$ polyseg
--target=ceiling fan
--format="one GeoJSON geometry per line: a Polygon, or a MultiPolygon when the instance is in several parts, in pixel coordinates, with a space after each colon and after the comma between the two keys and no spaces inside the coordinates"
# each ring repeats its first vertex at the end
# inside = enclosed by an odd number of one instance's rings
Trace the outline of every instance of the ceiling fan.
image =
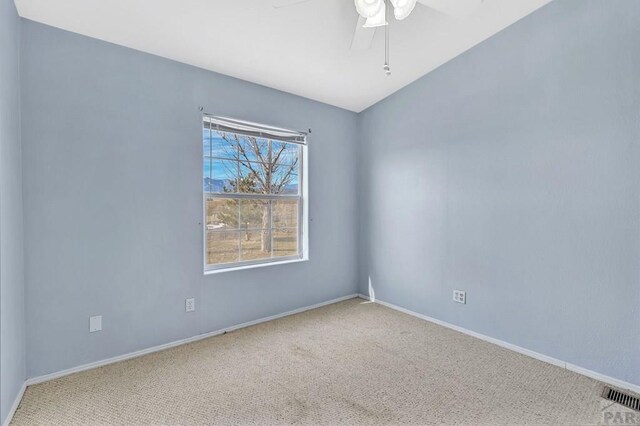
{"type": "MultiPolygon", "coordinates": [[[[388,25],[387,6],[391,6],[394,15],[397,20],[405,19],[413,10],[417,3],[447,15],[457,18],[465,18],[471,15],[481,5],[484,0],[354,0],[359,16],[351,43],[351,50],[365,50],[370,48],[376,29],[388,25]]],[[[277,9],[309,2],[311,0],[276,0],[272,7],[277,9]]]]}

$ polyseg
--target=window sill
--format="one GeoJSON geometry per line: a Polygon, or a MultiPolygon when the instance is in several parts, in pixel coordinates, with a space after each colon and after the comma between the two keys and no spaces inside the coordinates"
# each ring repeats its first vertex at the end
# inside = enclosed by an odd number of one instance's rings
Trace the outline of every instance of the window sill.
{"type": "Polygon", "coordinates": [[[283,265],[295,263],[306,262],[310,259],[307,258],[302,258],[298,259],[292,259],[288,260],[271,262],[252,264],[226,268],[213,269],[204,271],[204,275],[211,275],[223,273],[228,272],[245,270],[257,268],[279,265],[283,265]]]}

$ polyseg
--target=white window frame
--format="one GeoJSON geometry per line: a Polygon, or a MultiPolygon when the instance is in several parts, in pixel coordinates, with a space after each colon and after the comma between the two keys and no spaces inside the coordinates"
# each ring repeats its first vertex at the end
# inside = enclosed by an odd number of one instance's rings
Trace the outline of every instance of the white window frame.
{"type": "MultiPolygon", "coordinates": [[[[237,127],[237,134],[243,134],[243,130],[253,132],[263,132],[264,137],[276,141],[285,142],[272,135],[296,135],[300,142],[296,142],[300,147],[298,162],[298,194],[269,194],[213,193],[205,192],[203,184],[205,176],[203,166],[201,174],[201,187],[203,198],[203,217],[202,221],[203,249],[203,266],[205,275],[223,272],[248,269],[265,266],[280,265],[305,261],[309,261],[309,246],[308,183],[308,158],[307,133],[284,129],[251,122],[216,116],[209,114],[203,114],[202,123],[203,129],[214,130],[212,126],[211,121],[225,125],[237,127]],[[207,264],[207,198],[228,199],[262,199],[279,200],[294,199],[299,200],[298,211],[298,255],[274,257],[263,259],[242,261],[220,264],[207,264]]],[[[227,128],[228,133],[233,133],[232,129],[227,128]]],[[[205,155],[202,150],[201,155],[204,159],[205,155]]]]}

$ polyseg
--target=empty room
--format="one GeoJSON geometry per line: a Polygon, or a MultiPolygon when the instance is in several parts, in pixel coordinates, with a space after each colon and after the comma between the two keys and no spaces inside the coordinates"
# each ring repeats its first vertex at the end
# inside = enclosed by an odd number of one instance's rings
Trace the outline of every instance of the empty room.
{"type": "Polygon", "coordinates": [[[640,425],[640,0],[0,0],[0,425],[640,425]]]}

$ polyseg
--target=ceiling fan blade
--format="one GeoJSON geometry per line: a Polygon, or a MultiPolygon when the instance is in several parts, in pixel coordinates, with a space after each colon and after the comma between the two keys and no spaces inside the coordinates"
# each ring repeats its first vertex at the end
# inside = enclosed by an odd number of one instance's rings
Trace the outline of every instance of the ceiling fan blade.
{"type": "Polygon", "coordinates": [[[276,0],[272,5],[273,9],[278,9],[287,7],[292,6],[310,1],[311,0],[276,0]]]}
{"type": "Polygon", "coordinates": [[[351,44],[351,50],[366,50],[370,48],[375,32],[376,28],[364,28],[363,26],[367,20],[364,18],[359,16],[358,19],[351,44]]]}
{"type": "Polygon", "coordinates": [[[458,18],[465,18],[474,13],[483,2],[483,0],[417,0],[418,2],[439,12],[458,18]]]}

